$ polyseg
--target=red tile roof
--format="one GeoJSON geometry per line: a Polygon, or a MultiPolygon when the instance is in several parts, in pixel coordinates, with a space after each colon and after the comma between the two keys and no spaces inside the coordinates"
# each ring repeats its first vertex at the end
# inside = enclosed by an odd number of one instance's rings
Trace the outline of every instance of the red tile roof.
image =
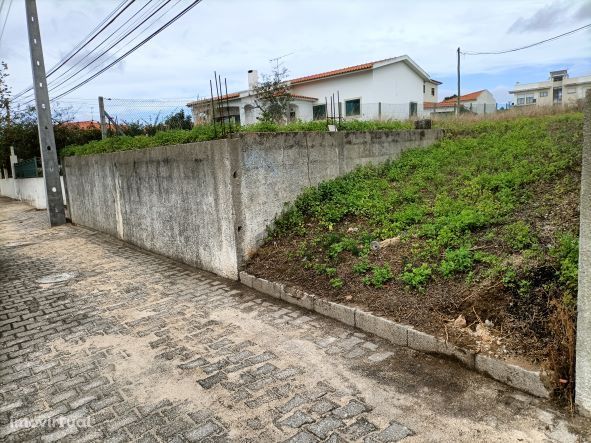
{"type": "MultiPolygon", "coordinates": [[[[474,101],[477,100],[480,94],[486,90],[480,90],[478,91],[473,92],[460,96],[460,102],[470,101],[474,101]]],[[[438,103],[437,106],[454,106],[457,102],[457,97],[453,98],[451,98],[438,103]]]]}
{"type": "Polygon", "coordinates": [[[348,73],[358,71],[365,70],[373,68],[374,64],[378,63],[380,61],[374,61],[372,62],[366,63],[335,70],[325,72],[317,74],[310,75],[290,80],[290,84],[295,84],[334,76],[348,73]]]}
{"type": "Polygon", "coordinates": [[[100,123],[95,121],[78,121],[76,122],[67,122],[63,123],[64,126],[75,127],[79,129],[85,130],[92,129],[100,129],[100,123]]]}

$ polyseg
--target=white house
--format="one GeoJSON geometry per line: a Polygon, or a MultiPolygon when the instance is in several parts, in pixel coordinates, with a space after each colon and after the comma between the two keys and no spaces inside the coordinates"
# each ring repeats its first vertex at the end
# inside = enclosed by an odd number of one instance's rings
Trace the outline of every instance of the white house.
{"type": "Polygon", "coordinates": [[[591,75],[570,78],[566,69],[564,70],[554,71],[550,72],[549,79],[541,82],[524,84],[518,83],[515,86],[509,93],[514,95],[514,104],[516,107],[525,106],[533,106],[571,105],[584,98],[587,90],[591,89],[591,75]]]}
{"type": "MultiPolygon", "coordinates": [[[[401,119],[425,115],[423,104],[437,102],[437,89],[441,82],[434,80],[407,55],[363,64],[288,80],[292,97],[290,105],[290,119],[307,121],[325,119],[327,114],[348,119],[401,119]]],[[[216,120],[227,119],[244,124],[256,123],[259,111],[255,106],[253,88],[258,81],[258,73],[252,69],[248,74],[249,89],[224,96],[224,109],[217,112],[216,120]]],[[[198,123],[212,120],[210,116],[211,105],[210,100],[205,99],[187,103],[192,110],[194,121],[198,123]]]]}
{"type": "MultiPolygon", "coordinates": [[[[460,104],[462,113],[468,112],[475,114],[488,114],[496,112],[496,100],[490,91],[486,90],[482,90],[473,92],[460,96],[460,104]]],[[[433,114],[454,114],[457,106],[457,97],[453,97],[437,103],[425,103],[426,110],[430,110],[433,114]]]]}

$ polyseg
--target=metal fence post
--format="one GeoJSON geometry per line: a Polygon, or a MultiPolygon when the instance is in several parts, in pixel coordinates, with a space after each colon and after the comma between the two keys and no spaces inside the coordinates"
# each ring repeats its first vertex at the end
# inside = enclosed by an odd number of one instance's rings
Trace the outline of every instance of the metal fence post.
{"type": "Polygon", "coordinates": [[[99,96],[98,99],[99,108],[100,122],[101,135],[102,139],[108,138],[107,137],[107,132],[106,119],[104,105],[104,98],[101,96],[99,96]]]}
{"type": "Polygon", "coordinates": [[[578,289],[577,306],[576,360],[575,401],[581,414],[591,416],[591,91],[588,90],[586,96],[584,124],[584,135],[582,159],[580,210],[579,257],[578,289]]]}

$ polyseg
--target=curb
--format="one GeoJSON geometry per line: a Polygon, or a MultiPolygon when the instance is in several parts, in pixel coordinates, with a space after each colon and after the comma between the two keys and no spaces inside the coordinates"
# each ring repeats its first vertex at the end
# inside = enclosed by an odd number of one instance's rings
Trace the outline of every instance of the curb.
{"type": "Polygon", "coordinates": [[[242,271],[238,274],[240,282],[249,287],[272,297],[323,315],[377,336],[387,340],[396,345],[410,348],[414,350],[455,359],[466,367],[477,371],[505,384],[535,396],[549,399],[551,391],[545,385],[543,381],[545,373],[541,371],[533,371],[456,346],[432,335],[416,330],[412,326],[400,324],[365,311],[325,300],[296,288],[259,278],[242,271]]]}

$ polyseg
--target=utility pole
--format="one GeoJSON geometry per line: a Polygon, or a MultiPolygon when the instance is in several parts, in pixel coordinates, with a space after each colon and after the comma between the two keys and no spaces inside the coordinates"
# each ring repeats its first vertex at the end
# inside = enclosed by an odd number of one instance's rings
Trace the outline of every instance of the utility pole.
{"type": "Polygon", "coordinates": [[[104,99],[101,95],[98,98],[99,109],[100,123],[101,133],[102,139],[108,138],[107,137],[107,130],[105,113],[104,104],[104,99]]]}
{"type": "Polygon", "coordinates": [[[40,147],[47,199],[47,207],[50,226],[58,226],[66,223],[65,211],[59,172],[59,168],[52,122],[43,55],[36,3],[36,0],[25,0],[29,43],[37,112],[40,147]]]}
{"type": "Polygon", "coordinates": [[[457,50],[457,94],[456,111],[456,115],[460,116],[460,47],[458,47],[457,50]]]}

